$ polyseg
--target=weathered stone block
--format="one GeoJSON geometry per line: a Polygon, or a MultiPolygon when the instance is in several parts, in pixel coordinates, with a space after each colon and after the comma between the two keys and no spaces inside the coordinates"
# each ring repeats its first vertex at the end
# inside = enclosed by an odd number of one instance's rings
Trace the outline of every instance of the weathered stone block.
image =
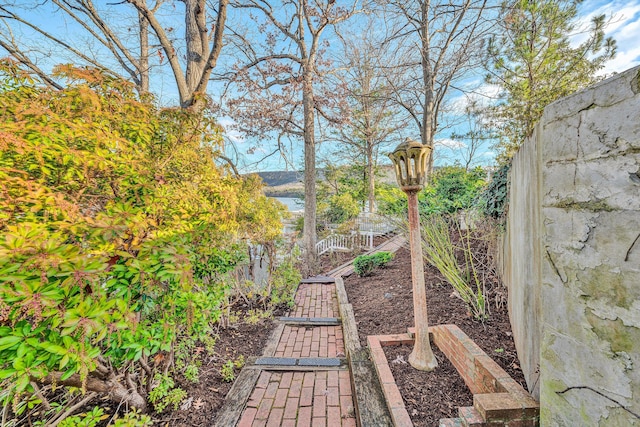
{"type": "Polygon", "coordinates": [[[555,163],[547,165],[543,170],[543,206],[562,208],[566,210],[586,210],[594,212],[604,212],[618,210],[640,210],[640,198],[636,196],[640,191],[640,179],[637,175],[640,171],[640,152],[620,157],[609,157],[588,161],[578,161],[570,163],[555,163]]]}
{"type": "Polygon", "coordinates": [[[503,278],[509,289],[509,306],[515,342],[529,386],[540,385],[541,425],[630,425],[639,420],[633,414],[640,413],[640,258],[640,67],[636,67],[578,93],[549,105],[531,138],[513,158],[509,212],[502,250],[503,278]]]}

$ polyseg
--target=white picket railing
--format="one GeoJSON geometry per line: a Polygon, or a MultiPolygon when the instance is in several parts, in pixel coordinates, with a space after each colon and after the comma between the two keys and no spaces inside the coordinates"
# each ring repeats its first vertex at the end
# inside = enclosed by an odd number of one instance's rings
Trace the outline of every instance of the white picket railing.
{"type": "MultiPolygon", "coordinates": [[[[356,230],[359,230],[349,235],[338,234],[334,232],[326,238],[320,241],[316,245],[316,253],[319,255],[329,251],[350,251],[356,248],[362,248],[373,249],[374,236],[383,235],[396,230],[396,226],[393,222],[382,216],[362,211],[356,220],[356,230]]],[[[327,228],[335,231],[339,227],[337,224],[328,224],[327,228]]]]}
{"type": "Polygon", "coordinates": [[[383,235],[393,231],[396,229],[396,225],[384,217],[373,213],[361,212],[356,221],[359,231],[362,233],[372,233],[376,235],[383,235]]]}
{"type": "Polygon", "coordinates": [[[351,251],[357,248],[365,247],[366,248],[373,249],[373,241],[374,235],[370,233],[364,234],[357,233],[350,235],[332,234],[320,241],[316,245],[316,253],[319,255],[329,251],[351,251]]]}
{"type": "MultiPolygon", "coordinates": [[[[373,233],[376,235],[383,235],[396,230],[397,226],[386,217],[371,213],[361,212],[355,220],[355,228],[361,233],[373,233]]],[[[333,224],[323,224],[327,229],[334,230],[340,229],[340,224],[333,224]]]]}

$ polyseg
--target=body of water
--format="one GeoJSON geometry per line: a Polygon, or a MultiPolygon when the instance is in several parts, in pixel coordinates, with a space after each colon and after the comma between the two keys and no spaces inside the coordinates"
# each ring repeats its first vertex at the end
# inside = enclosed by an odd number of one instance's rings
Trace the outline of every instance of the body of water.
{"type": "Polygon", "coordinates": [[[282,203],[287,207],[290,212],[299,212],[304,210],[304,202],[302,199],[294,197],[272,197],[282,203]]]}

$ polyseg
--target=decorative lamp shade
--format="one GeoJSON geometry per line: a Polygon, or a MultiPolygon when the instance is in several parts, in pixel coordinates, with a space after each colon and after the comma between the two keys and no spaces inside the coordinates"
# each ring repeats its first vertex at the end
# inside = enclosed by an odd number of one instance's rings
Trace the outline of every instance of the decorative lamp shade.
{"type": "Polygon", "coordinates": [[[427,165],[430,157],[432,148],[415,141],[407,139],[395,148],[393,152],[389,154],[390,159],[394,162],[396,176],[398,183],[402,190],[406,191],[413,190],[419,190],[423,188],[426,176],[427,165]]]}

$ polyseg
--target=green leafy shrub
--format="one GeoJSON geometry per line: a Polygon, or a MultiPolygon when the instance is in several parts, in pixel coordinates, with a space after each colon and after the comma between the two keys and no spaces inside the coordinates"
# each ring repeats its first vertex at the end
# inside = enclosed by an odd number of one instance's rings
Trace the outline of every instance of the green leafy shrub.
{"type": "Polygon", "coordinates": [[[501,219],[505,216],[508,203],[508,175],[511,164],[507,163],[501,166],[498,170],[494,172],[491,181],[483,192],[479,194],[477,204],[483,214],[496,219],[501,219]]]}
{"type": "Polygon", "coordinates": [[[273,273],[266,289],[266,293],[269,297],[269,302],[271,306],[277,306],[283,304],[293,308],[295,293],[302,278],[300,271],[296,268],[295,261],[295,254],[290,254],[282,259],[273,273]]]}
{"type": "Polygon", "coordinates": [[[235,378],[235,374],[234,365],[232,360],[228,360],[222,367],[220,371],[220,373],[224,381],[228,382],[232,382],[235,378]]]}
{"type": "Polygon", "coordinates": [[[322,219],[326,222],[329,223],[339,224],[357,217],[360,211],[360,206],[350,193],[343,193],[341,194],[334,195],[329,198],[327,208],[321,214],[322,219]]]}
{"type": "Polygon", "coordinates": [[[91,411],[77,415],[66,418],[59,423],[59,427],[95,427],[101,421],[109,417],[105,415],[103,409],[99,407],[94,407],[91,411]]]}
{"type": "Polygon", "coordinates": [[[364,202],[367,198],[366,183],[364,180],[364,170],[362,166],[358,165],[345,165],[337,166],[331,163],[325,165],[322,171],[322,179],[319,180],[317,186],[317,206],[319,219],[327,223],[341,223],[357,215],[361,208],[364,207],[364,202]]]}
{"type": "Polygon", "coordinates": [[[406,215],[407,209],[407,200],[406,193],[396,186],[392,186],[383,184],[378,184],[377,189],[378,213],[384,215],[390,215],[394,216],[399,215],[406,215]]]}
{"type": "Polygon", "coordinates": [[[224,381],[228,382],[232,382],[236,377],[236,370],[240,369],[244,366],[245,362],[244,356],[240,355],[239,357],[234,360],[229,360],[221,367],[220,373],[224,381]]]}
{"type": "MultiPolygon", "coordinates": [[[[235,179],[214,162],[221,145],[221,130],[209,113],[195,114],[180,109],[160,109],[148,98],[139,97],[131,85],[97,70],[64,66],[56,70],[61,79],[66,76],[69,84],[62,90],[50,90],[34,81],[9,62],[0,62],[0,201],[0,400],[8,408],[24,408],[36,391],[33,385],[66,387],[96,392],[118,404],[123,402],[142,411],[147,410],[147,387],[158,372],[175,368],[169,356],[182,341],[206,340],[217,323],[228,286],[219,278],[237,266],[243,257],[239,242],[254,238],[267,239],[281,232],[280,207],[265,198],[255,178],[235,179]],[[135,373],[140,381],[131,381],[130,374],[135,373]]],[[[167,404],[178,403],[180,392],[175,391],[167,404]]],[[[156,396],[153,401],[167,400],[156,396]]]]}
{"type": "Polygon", "coordinates": [[[158,373],[154,378],[154,386],[149,394],[149,401],[154,405],[154,409],[158,412],[162,412],[168,406],[173,405],[174,410],[176,410],[181,402],[187,397],[187,393],[182,389],[178,387],[174,388],[175,384],[173,378],[169,375],[165,375],[158,373]]]}
{"type": "Polygon", "coordinates": [[[113,423],[114,427],[145,427],[153,425],[151,418],[147,415],[141,414],[137,410],[133,409],[125,414],[122,418],[116,418],[113,423]]]}
{"type": "Polygon", "coordinates": [[[424,190],[419,195],[419,207],[422,214],[446,213],[448,214],[472,207],[481,190],[484,188],[486,172],[482,168],[478,167],[468,171],[459,166],[448,166],[435,170],[424,190]]]}
{"type": "Polygon", "coordinates": [[[390,262],[393,258],[393,253],[382,251],[369,255],[361,255],[355,258],[353,262],[354,269],[355,273],[362,277],[369,275],[377,268],[383,267],[390,262]]]}

